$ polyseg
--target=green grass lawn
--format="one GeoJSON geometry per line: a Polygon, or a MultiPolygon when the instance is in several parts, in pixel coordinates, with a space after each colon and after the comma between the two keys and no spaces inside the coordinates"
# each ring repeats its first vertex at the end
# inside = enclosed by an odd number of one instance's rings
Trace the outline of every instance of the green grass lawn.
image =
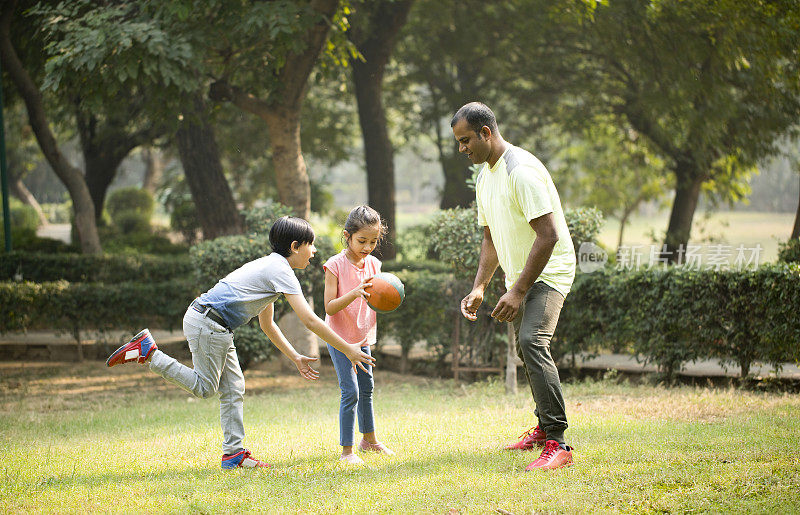
{"type": "Polygon", "coordinates": [[[279,372],[274,363],[246,372],[248,387],[245,408],[248,445],[258,457],[275,464],[270,470],[220,471],[220,436],[217,401],[195,399],[136,364],[107,369],[101,363],[67,364],[35,364],[1,363],[0,368],[0,445],[3,455],[0,513],[51,512],[273,512],[424,513],[553,512],[672,512],[797,513],[800,506],[800,396],[721,389],[656,387],[591,381],[564,385],[571,427],[566,436],[574,448],[575,466],[551,472],[524,473],[523,468],[537,455],[501,451],[502,446],[532,424],[532,405],[528,390],[506,397],[501,383],[489,382],[467,385],[377,371],[376,410],[379,437],[397,452],[397,457],[365,456],[366,467],[345,468],[338,465],[338,391],[331,366],[323,366],[323,378],[315,384],[279,372]]]}

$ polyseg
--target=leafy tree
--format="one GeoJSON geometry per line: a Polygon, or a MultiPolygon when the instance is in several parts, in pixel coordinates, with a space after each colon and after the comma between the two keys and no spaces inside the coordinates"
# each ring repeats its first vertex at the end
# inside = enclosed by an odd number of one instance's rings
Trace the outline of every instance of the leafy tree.
{"type": "Polygon", "coordinates": [[[307,82],[323,49],[333,55],[338,46],[328,40],[332,27],[341,33],[347,24],[339,0],[320,0],[248,3],[242,2],[187,0],[173,4],[173,12],[184,17],[195,38],[202,40],[205,50],[207,71],[216,79],[210,86],[210,97],[217,102],[229,101],[244,111],[256,115],[267,124],[277,186],[281,202],[292,207],[299,216],[307,217],[310,209],[310,186],[305,162],[301,151],[300,130],[301,112],[307,91],[307,82]],[[206,22],[210,19],[214,20],[213,25],[206,22]]]}
{"type": "Polygon", "coordinates": [[[199,76],[196,51],[192,41],[175,29],[154,5],[147,3],[100,2],[93,0],[79,0],[54,6],[40,6],[31,11],[44,19],[43,28],[48,36],[47,83],[74,107],[76,123],[84,156],[87,182],[94,201],[96,217],[100,218],[107,189],[116,174],[119,164],[135,148],[177,131],[186,174],[199,208],[199,217],[206,237],[241,232],[242,225],[214,149],[213,132],[207,129],[192,132],[192,128],[207,123],[204,103],[196,98],[202,85],[199,76]],[[205,155],[202,161],[184,158],[197,153],[205,155]]]}
{"type": "Polygon", "coordinates": [[[412,9],[398,45],[396,56],[399,78],[392,83],[392,97],[398,99],[400,115],[414,121],[413,131],[421,131],[435,143],[444,179],[440,205],[443,209],[468,206],[474,199],[474,194],[465,183],[470,176],[469,161],[458,153],[458,147],[450,132],[449,120],[458,108],[469,101],[480,100],[492,106],[499,118],[504,112],[500,84],[494,75],[500,56],[495,51],[497,33],[487,27],[486,20],[503,18],[505,10],[502,4],[489,3],[476,0],[418,0],[412,9]]]}
{"type": "Polygon", "coordinates": [[[608,216],[616,217],[620,222],[617,247],[622,245],[624,230],[630,216],[645,202],[658,199],[663,196],[668,186],[664,161],[645,146],[636,132],[631,129],[623,132],[616,126],[609,124],[598,124],[585,128],[581,138],[563,146],[563,150],[557,156],[562,164],[554,172],[560,172],[563,177],[574,177],[572,187],[576,191],[572,202],[596,207],[608,216]]]}
{"type": "Polygon", "coordinates": [[[4,116],[8,129],[5,133],[6,139],[6,159],[10,193],[29,206],[37,213],[40,225],[47,225],[48,221],[40,204],[24,182],[25,177],[35,166],[41,155],[38,148],[30,126],[27,122],[23,107],[18,103],[14,103],[4,107],[4,116]]]}
{"type": "Polygon", "coordinates": [[[741,180],[759,159],[774,152],[778,136],[796,131],[800,108],[800,30],[800,3],[780,0],[746,3],[724,0],[681,1],[675,0],[552,3],[536,0],[520,0],[506,4],[508,29],[515,37],[504,42],[503,51],[508,72],[517,78],[508,83],[518,98],[540,103],[544,111],[560,115],[565,126],[584,126],[599,117],[636,130],[666,162],[674,178],[675,195],[665,240],[670,258],[676,259],[678,246],[687,244],[698,199],[704,185],[730,193],[741,192],[741,180]]]}
{"type": "MultiPolygon", "coordinates": [[[[17,1],[4,2],[0,7],[0,55],[4,70],[8,73],[27,109],[30,123],[43,154],[56,174],[66,187],[72,199],[78,238],[82,252],[89,254],[100,253],[101,247],[94,215],[94,205],[82,172],[67,160],[57,142],[49,122],[42,93],[28,69],[16,49],[14,41],[18,41],[24,31],[26,39],[25,46],[37,46],[42,43],[38,37],[30,37],[35,30],[23,20],[12,32],[12,21],[17,13],[17,1]]],[[[34,69],[41,64],[42,51],[34,52],[35,57],[33,64],[28,60],[27,65],[34,69]]]]}

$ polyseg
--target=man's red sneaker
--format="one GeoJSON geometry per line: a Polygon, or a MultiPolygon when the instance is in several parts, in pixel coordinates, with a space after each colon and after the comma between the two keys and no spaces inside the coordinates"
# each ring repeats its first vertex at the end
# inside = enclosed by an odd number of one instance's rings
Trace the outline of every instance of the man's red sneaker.
{"type": "Polygon", "coordinates": [[[534,449],[534,447],[540,447],[544,446],[546,440],[546,436],[545,432],[541,430],[538,425],[529,429],[520,436],[520,440],[505,447],[506,450],[521,450],[526,451],[534,449]]]}
{"type": "Polygon", "coordinates": [[[566,450],[562,448],[555,440],[548,440],[539,458],[527,466],[525,471],[540,470],[549,470],[572,465],[573,463],[571,448],[567,446],[566,450]]]}
{"type": "Polygon", "coordinates": [[[146,362],[157,348],[157,346],[148,329],[144,329],[135,336],[127,343],[123,345],[111,354],[107,360],[107,366],[111,367],[118,364],[136,361],[141,364],[146,362]]]}

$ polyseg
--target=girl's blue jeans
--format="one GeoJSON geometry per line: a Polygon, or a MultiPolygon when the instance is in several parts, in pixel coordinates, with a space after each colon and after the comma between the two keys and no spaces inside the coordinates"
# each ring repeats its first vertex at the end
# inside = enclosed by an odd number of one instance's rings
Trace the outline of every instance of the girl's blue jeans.
{"type": "MultiPolygon", "coordinates": [[[[352,446],[354,441],[354,426],[357,413],[360,433],[370,433],[375,431],[372,396],[374,385],[371,365],[364,365],[369,371],[369,374],[357,367],[357,372],[353,370],[352,364],[345,354],[328,344],[328,350],[338,377],[341,394],[339,417],[340,425],[340,446],[352,446]]],[[[361,348],[364,353],[371,354],[369,345],[361,348]]]]}

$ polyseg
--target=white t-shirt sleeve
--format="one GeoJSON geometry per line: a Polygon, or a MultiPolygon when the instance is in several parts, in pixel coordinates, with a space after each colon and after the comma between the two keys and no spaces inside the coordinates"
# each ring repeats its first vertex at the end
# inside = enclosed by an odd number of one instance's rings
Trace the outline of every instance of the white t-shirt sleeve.
{"type": "Polygon", "coordinates": [[[302,294],[302,289],[299,281],[294,273],[290,268],[288,269],[281,267],[276,272],[271,278],[273,287],[276,293],[291,294],[302,294]]]}
{"type": "Polygon", "coordinates": [[[541,216],[554,212],[548,191],[547,182],[546,177],[534,168],[529,166],[519,166],[513,172],[511,178],[511,183],[514,196],[519,208],[528,222],[541,216]]]}

